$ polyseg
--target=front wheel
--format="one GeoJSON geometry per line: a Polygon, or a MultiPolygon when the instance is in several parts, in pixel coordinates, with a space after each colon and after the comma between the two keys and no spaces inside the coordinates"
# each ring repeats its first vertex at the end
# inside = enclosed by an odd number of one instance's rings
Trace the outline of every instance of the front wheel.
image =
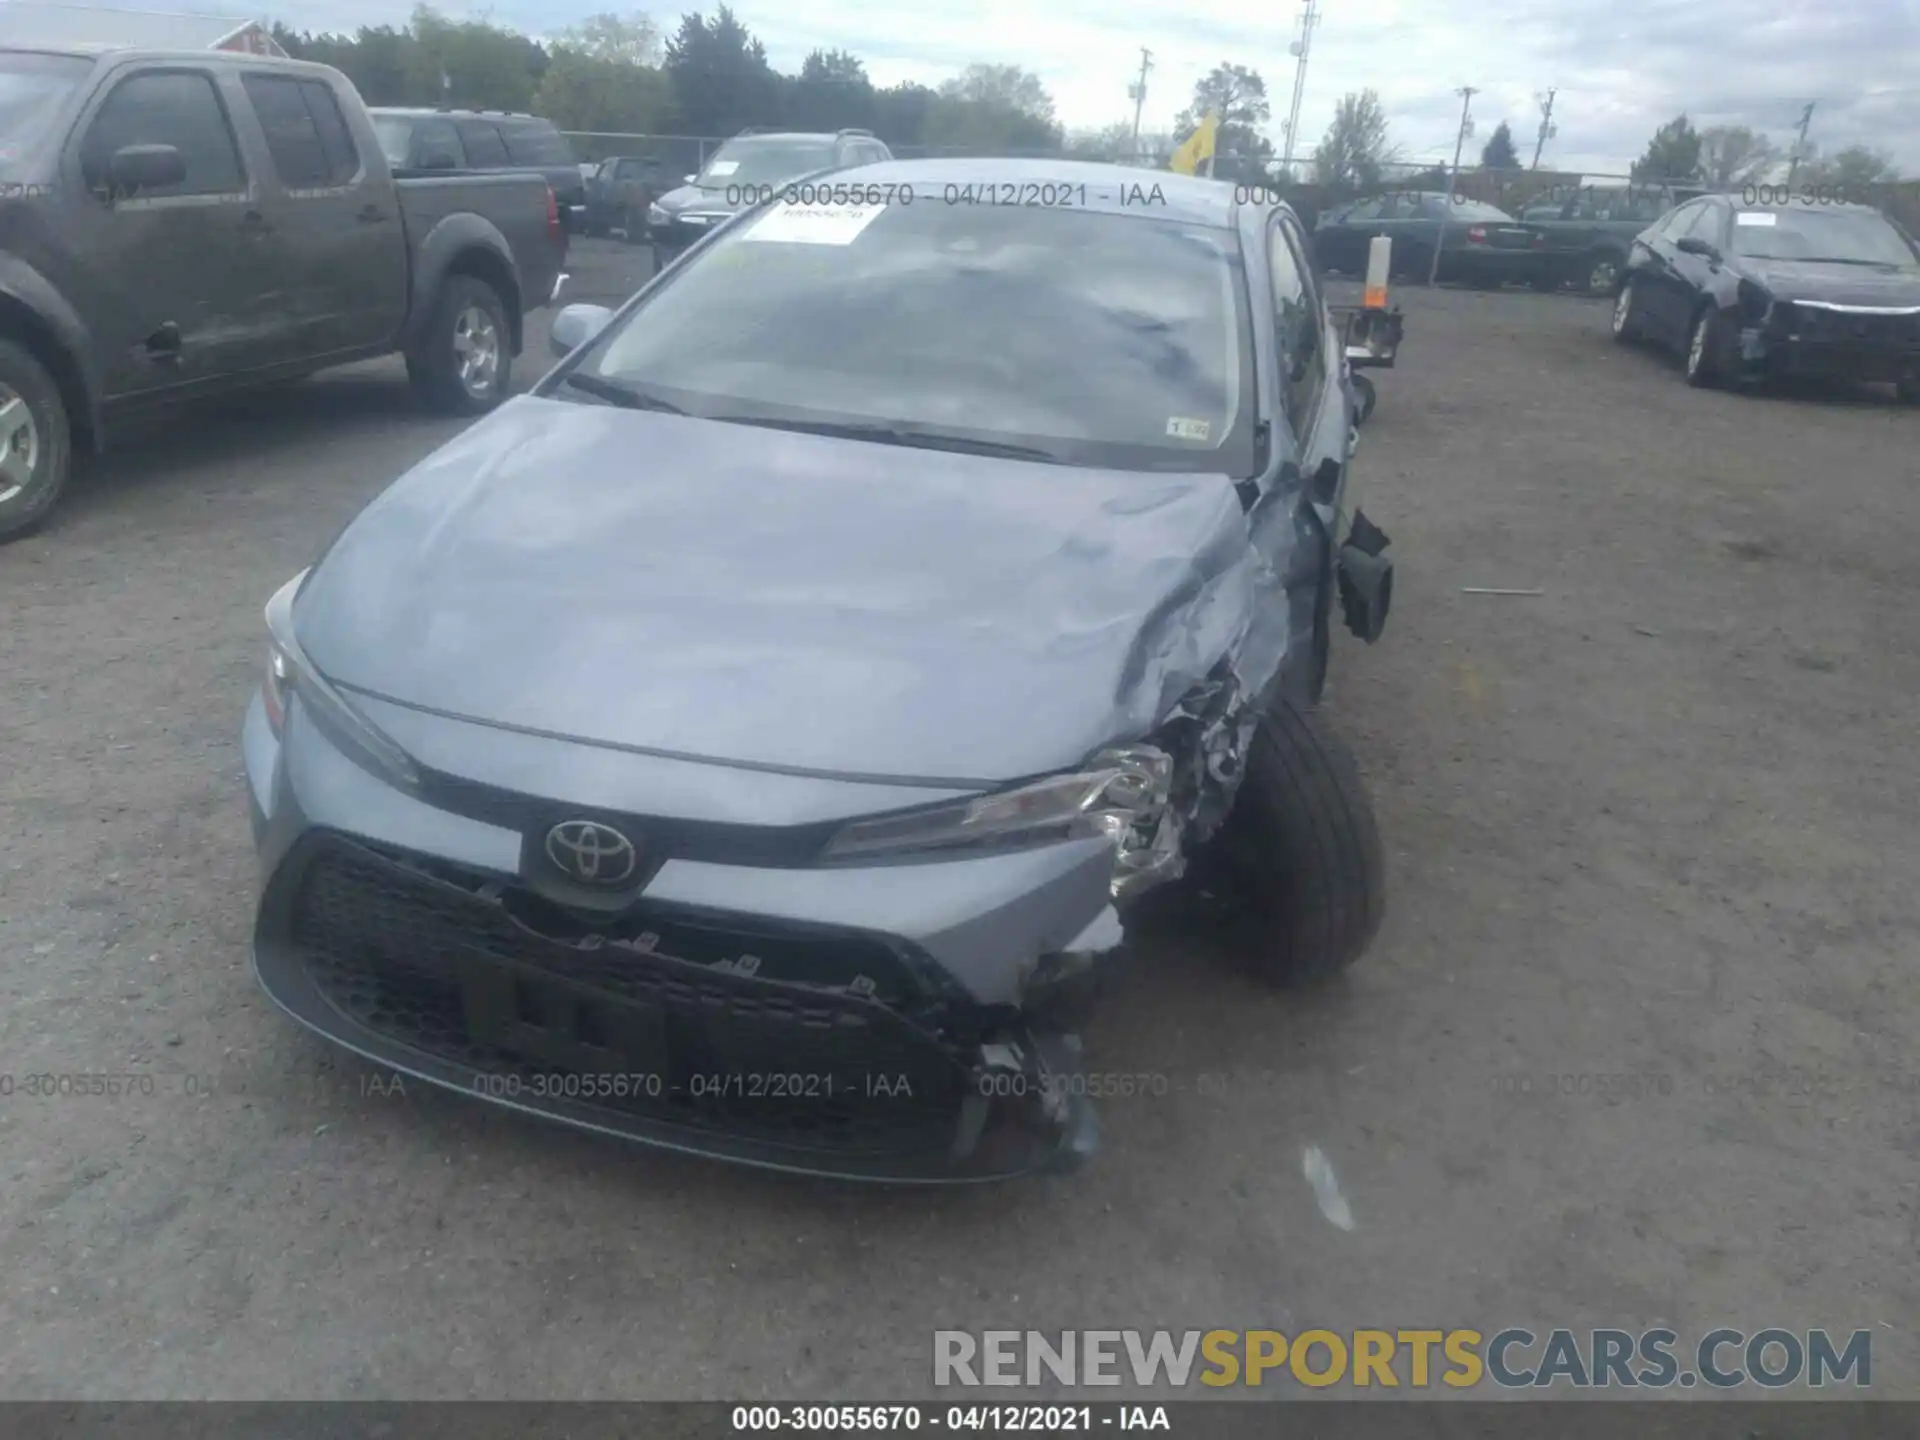
{"type": "Polygon", "coordinates": [[[406,357],[409,375],[419,393],[434,408],[450,414],[477,415],[494,409],[506,396],[510,382],[511,335],[502,301],[492,286],[472,275],[454,275],[445,280],[426,334],[418,349],[406,357]]]}
{"type": "Polygon", "coordinates": [[[1244,957],[1261,977],[1281,985],[1309,984],[1329,978],[1361,957],[1378,931],[1385,909],[1385,862],[1376,820],[1353,753],[1317,710],[1277,700],[1256,726],[1245,776],[1231,816],[1211,846],[1239,921],[1244,957]]]}
{"type": "Polygon", "coordinates": [[[50,511],[66,484],[70,466],[71,441],[68,417],[56,381],[33,354],[13,342],[0,341],[0,541],[25,535],[50,511]]]}
{"type": "Polygon", "coordinates": [[[1700,309],[1694,318],[1690,331],[1684,365],[1684,375],[1687,385],[1696,388],[1705,388],[1715,385],[1719,376],[1719,327],[1714,310],[1709,306],[1700,309]]]}
{"type": "Polygon", "coordinates": [[[1630,277],[1622,287],[1615,299],[1611,317],[1611,331],[1614,339],[1622,344],[1637,343],[1643,336],[1643,325],[1637,283],[1630,277]]]}

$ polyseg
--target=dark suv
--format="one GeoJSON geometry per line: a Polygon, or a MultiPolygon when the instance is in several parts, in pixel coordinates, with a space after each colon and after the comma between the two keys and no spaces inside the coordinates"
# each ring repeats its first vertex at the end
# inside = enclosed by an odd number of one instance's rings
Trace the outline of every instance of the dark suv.
{"type": "Polygon", "coordinates": [[[749,129],[723,144],[697,175],[685,176],[685,184],[659,197],[648,209],[647,220],[657,270],[732,214],[770,197],[788,181],[813,172],[890,161],[893,157],[886,146],[865,129],[844,129],[834,133],[770,132],[749,129]]]}
{"type": "Polygon", "coordinates": [[[554,192],[563,221],[570,233],[585,233],[587,217],[586,182],[568,142],[550,120],[526,114],[494,111],[370,108],[375,130],[390,166],[397,171],[450,170],[493,171],[531,171],[542,175],[554,192]]]}

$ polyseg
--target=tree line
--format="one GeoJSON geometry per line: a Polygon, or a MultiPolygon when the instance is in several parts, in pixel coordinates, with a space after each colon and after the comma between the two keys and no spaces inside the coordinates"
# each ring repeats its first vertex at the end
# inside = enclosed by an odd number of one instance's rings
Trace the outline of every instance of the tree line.
{"type": "MultiPolygon", "coordinates": [[[[1737,124],[1696,128],[1684,113],[1659,127],[1629,171],[1632,181],[1694,183],[1718,190],[1791,178],[1796,192],[1817,187],[1861,195],[1900,178],[1898,167],[1887,153],[1857,144],[1827,154],[1812,143],[1791,151],[1765,134],[1737,124]]],[[[1390,134],[1385,111],[1375,90],[1352,91],[1337,104],[1334,120],[1313,156],[1313,180],[1328,191],[1364,191],[1382,186],[1389,171],[1401,172],[1395,182],[1424,189],[1426,177],[1437,178],[1437,188],[1445,188],[1447,167],[1438,164],[1410,181],[1390,134]]],[[[1519,172],[1527,168],[1516,148],[1510,123],[1502,119],[1480,151],[1480,166],[1485,172],[1519,172]]]]}
{"type": "Polygon", "coordinates": [[[442,105],[539,113],[566,131],[726,137],[750,126],[821,130],[866,127],[893,146],[1055,152],[1065,143],[1051,98],[1038,77],[1014,65],[975,64],[935,89],[914,83],[875,87],[858,58],[842,50],[814,50],[794,75],[774,70],[761,43],[724,4],[712,17],[688,13],[668,36],[644,13],[602,13],[544,42],[484,20],[455,20],[421,3],[406,26],[363,27],[353,34],[298,32],[276,23],[272,33],[290,55],[331,65],[347,75],[371,105],[442,105]]]}

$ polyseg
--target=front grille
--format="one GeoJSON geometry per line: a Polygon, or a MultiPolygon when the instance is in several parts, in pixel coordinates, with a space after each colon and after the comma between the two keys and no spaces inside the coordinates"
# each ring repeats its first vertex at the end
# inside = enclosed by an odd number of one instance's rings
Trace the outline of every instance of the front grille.
{"type": "Polygon", "coordinates": [[[716,918],[647,911],[617,927],[578,920],[506,882],[438,870],[331,837],[317,842],[298,877],[288,912],[288,944],[322,996],[345,1018],[390,1042],[472,1072],[477,1092],[541,1107],[543,1099],[812,1148],[871,1154],[923,1152],[950,1139],[966,1084],[957,1031],[940,1029],[947,1001],[918,987],[911,967],[872,937],[728,931],[716,918]]]}
{"type": "Polygon", "coordinates": [[[1852,313],[1799,304],[1792,306],[1790,323],[1802,341],[1879,349],[1908,350],[1920,348],[1920,316],[1852,313]]]}

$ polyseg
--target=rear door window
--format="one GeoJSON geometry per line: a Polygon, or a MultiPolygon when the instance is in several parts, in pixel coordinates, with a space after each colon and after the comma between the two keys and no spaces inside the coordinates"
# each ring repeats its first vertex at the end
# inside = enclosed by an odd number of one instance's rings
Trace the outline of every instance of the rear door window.
{"type": "Polygon", "coordinates": [[[527,123],[501,125],[500,131],[509,161],[513,164],[532,167],[569,165],[575,163],[569,145],[552,126],[527,123]]]}
{"type": "Polygon", "coordinates": [[[332,91],[325,83],[284,76],[254,74],[243,77],[243,84],[262,127],[278,175],[289,188],[317,188],[344,185],[358,172],[358,159],[332,91]]]}
{"type": "Polygon", "coordinates": [[[490,121],[462,120],[455,124],[470,167],[477,169],[504,168],[510,164],[508,152],[496,128],[490,121]]]}

